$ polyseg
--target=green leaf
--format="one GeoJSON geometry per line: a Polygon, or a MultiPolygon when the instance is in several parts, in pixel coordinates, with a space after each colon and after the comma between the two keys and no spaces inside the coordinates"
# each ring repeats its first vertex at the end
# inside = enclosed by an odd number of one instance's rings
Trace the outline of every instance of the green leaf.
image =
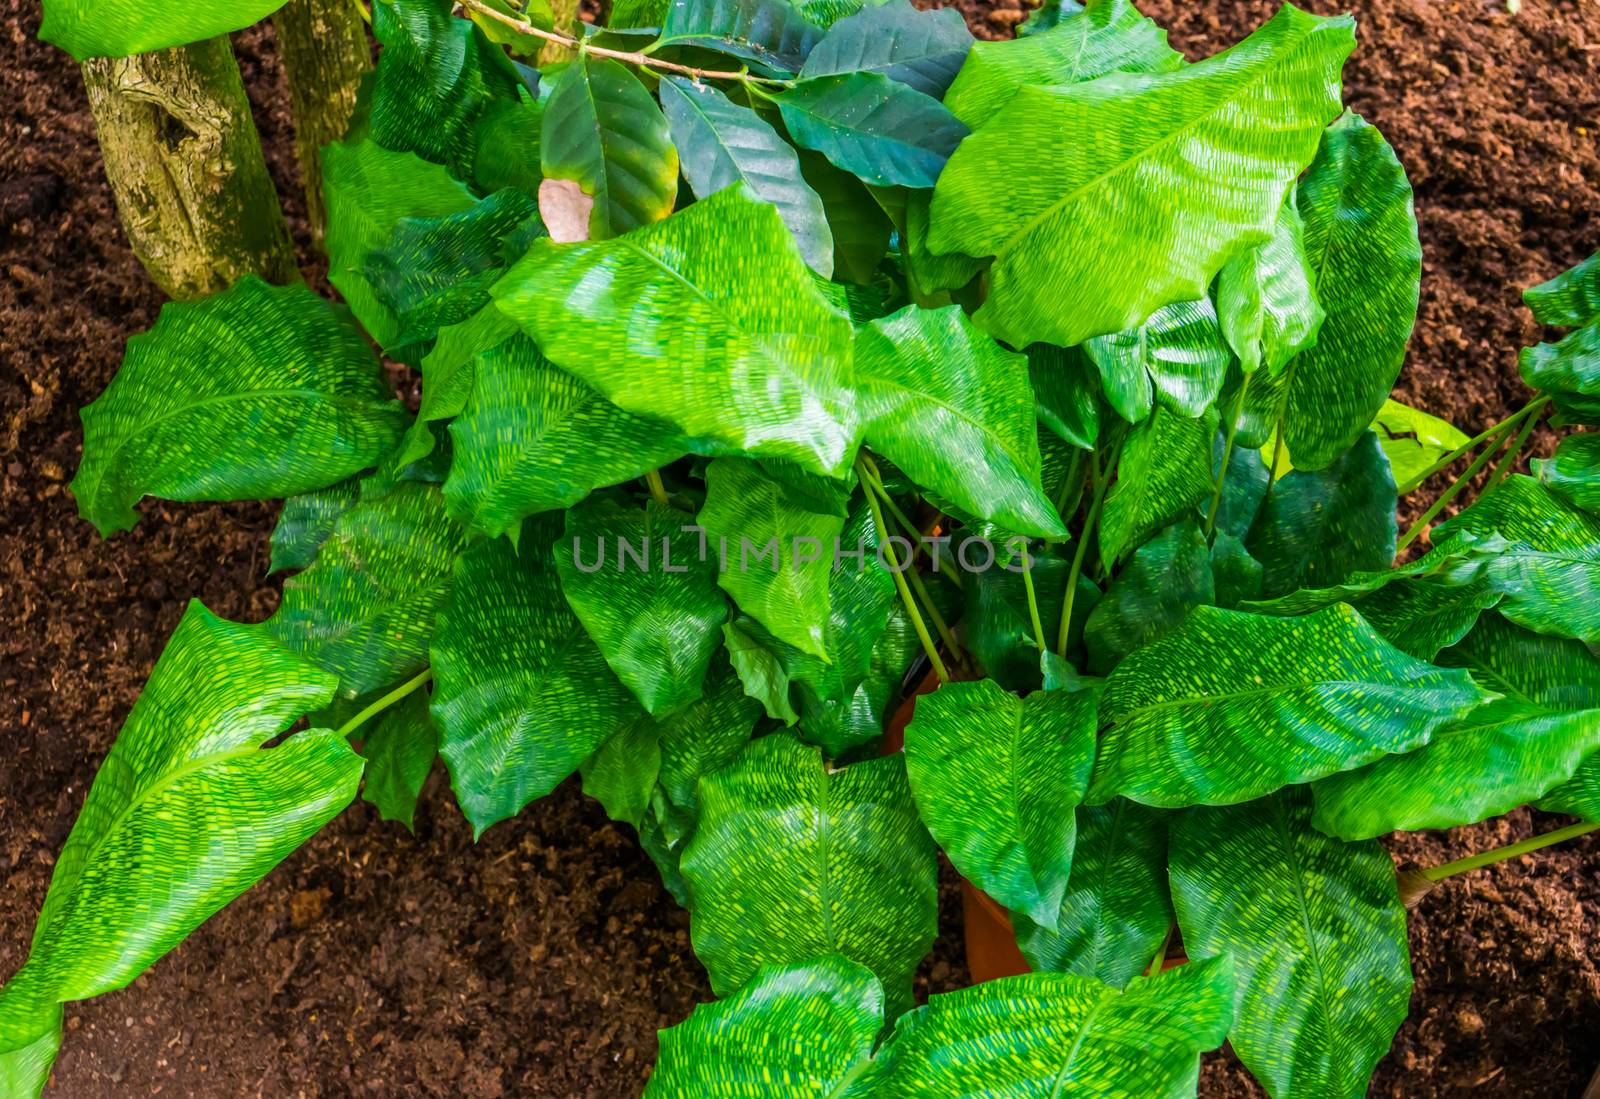
{"type": "Polygon", "coordinates": [[[1499,604],[1504,594],[1479,558],[1445,574],[1442,579],[1410,578],[1387,584],[1356,602],[1357,609],[1374,629],[1403,652],[1423,660],[1433,660],[1440,650],[1458,642],[1474,625],[1482,612],[1499,604]]]}
{"type": "Polygon", "coordinates": [[[989,680],[944,683],[936,692],[918,697],[913,719],[905,731],[906,768],[921,817],[958,872],[1007,908],[1022,911],[1033,921],[1054,931],[1073,860],[1075,809],[1086,789],[1094,757],[1097,691],[1037,691],[1022,700],[989,680]]]}
{"type": "Polygon", "coordinates": [[[1211,300],[1203,298],[1193,301],[1175,303],[1157,310],[1140,326],[1118,334],[1090,339],[1083,346],[1090,359],[1097,365],[1107,399],[1123,418],[1137,424],[1148,417],[1153,399],[1159,397],[1166,406],[1185,417],[1198,417],[1213,404],[1222,386],[1230,359],[1211,300]]]}
{"type": "Polygon", "coordinates": [[[1600,747],[1600,709],[1555,711],[1510,698],[1489,702],[1464,719],[1440,729],[1430,743],[1408,754],[1386,757],[1358,770],[1333,775],[1312,784],[1316,802],[1315,827],[1344,839],[1366,839],[1397,830],[1444,829],[1470,824],[1504,813],[1537,798],[1569,779],[1585,757],[1600,747]]]}
{"type": "Polygon", "coordinates": [[[894,226],[867,188],[854,175],[834,167],[822,154],[800,148],[798,155],[803,179],[822,200],[833,241],[834,277],[851,283],[870,284],[887,252],[894,226]]]}
{"type": "Polygon", "coordinates": [[[671,0],[665,11],[658,46],[698,46],[734,56],[787,73],[797,73],[823,34],[823,29],[809,20],[786,0],[671,0]]]}
{"type": "Polygon", "coordinates": [[[168,302],[153,329],[130,339],[122,367],[104,393],[83,411],[84,455],[71,487],[81,515],[106,535],[131,528],[138,519],[132,506],[146,494],[183,501],[277,498],[323,488],[373,464],[401,436],[406,414],[386,385],[379,365],[345,311],[319,298],[305,286],[275,287],[248,275],[229,291],[197,302],[168,302]]]}
{"type": "Polygon", "coordinates": [[[760,702],[764,711],[771,718],[792,726],[800,720],[790,693],[790,682],[787,671],[776,653],[774,641],[755,619],[742,615],[723,625],[725,649],[747,696],[760,702]]]}
{"type": "Polygon", "coordinates": [[[779,1096],[837,1096],[870,1055],[877,1034],[883,1025],[883,988],[869,969],[833,954],[811,961],[761,967],[744,985],[724,999],[697,1006],[686,1021],[660,1031],[660,1056],[643,1095],[647,1099],[772,1099],[779,1096]]]}
{"type": "Polygon", "coordinates": [[[383,244],[368,255],[361,272],[375,298],[393,315],[399,328],[387,345],[402,359],[415,359],[414,347],[430,343],[442,328],[467,322],[489,304],[488,289],[537,237],[546,235],[534,200],[521,190],[505,189],[486,197],[468,209],[438,217],[399,219],[383,244]]]}
{"type": "Polygon", "coordinates": [[[377,807],[381,820],[402,822],[408,830],[414,831],[413,820],[416,803],[437,755],[437,734],[429,713],[427,694],[417,689],[396,706],[386,711],[362,738],[361,753],[367,762],[362,798],[377,807]]]}
{"type": "Polygon", "coordinates": [[[902,260],[910,289],[928,299],[936,300],[941,291],[956,290],[965,287],[988,266],[988,261],[956,253],[940,255],[931,254],[927,246],[931,192],[925,189],[911,190],[902,189],[905,199],[904,227],[901,234],[902,260]]]}
{"type": "Polygon", "coordinates": [[[1600,432],[1570,435],[1562,439],[1550,459],[1535,459],[1531,464],[1536,476],[1546,488],[1574,506],[1594,515],[1600,515],[1600,432]]]}
{"type": "Polygon", "coordinates": [[[610,819],[628,823],[643,833],[661,767],[660,728],[648,714],[640,713],[634,720],[607,738],[594,753],[580,765],[583,793],[600,801],[610,819]]]}
{"type": "Polygon", "coordinates": [[[329,214],[325,244],[329,259],[329,282],[339,291],[362,326],[382,347],[398,341],[401,323],[379,299],[367,279],[366,266],[370,254],[385,245],[403,218],[440,218],[470,209],[475,201],[471,192],[439,165],[429,163],[413,153],[391,151],[370,140],[327,144],[321,152],[324,192],[329,214]]]}
{"type": "Polygon", "coordinates": [[[614,0],[607,14],[606,25],[609,29],[644,28],[659,28],[665,16],[671,0],[614,0]]]}
{"type": "Polygon", "coordinates": [[[1535,631],[1576,638],[1587,643],[1600,643],[1600,518],[1574,508],[1530,477],[1515,474],[1433,532],[1434,545],[1443,547],[1457,537],[1480,538],[1497,535],[1514,544],[1492,557],[1488,565],[1492,577],[1506,593],[1498,609],[1516,624],[1535,631]]]}
{"type": "Polygon", "coordinates": [[[1295,196],[1291,191],[1281,207],[1269,241],[1241,253],[1223,267],[1217,281],[1217,310],[1226,340],[1239,359],[1241,369],[1248,375],[1264,365],[1270,375],[1276,376],[1291,359],[1314,344],[1326,316],[1318,300],[1295,196]]]}
{"type": "Polygon", "coordinates": [[[1580,641],[1537,634],[1518,627],[1499,614],[1486,614],[1460,642],[1438,655],[1439,664],[1467,669],[1485,687],[1514,699],[1556,710],[1600,709],[1600,660],[1580,641]]]}
{"type": "Polygon", "coordinates": [[[668,423],[624,412],[584,382],[549,362],[529,338],[520,334],[477,355],[472,362],[473,384],[460,414],[449,426],[455,453],[443,494],[449,507],[473,532],[489,536],[515,532],[523,517],[573,505],[595,489],[627,481],[679,458],[689,449],[689,441],[668,423]]]}
{"type": "Polygon", "coordinates": [[[1402,166],[1377,129],[1349,111],[1325,132],[1316,158],[1297,188],[1298,208],[1304,220],[1306,254],[1315,273],[1317,299],[1327,315],[1314,345],[1287,366],[1288,395],[1283,429],[1290,459],[1297,469],[1312,470],[1326,466],[1356,442],[1382,407],[1399,373],[1416,316],[1421,272],[1421,253],[1411,187],[1402,166]]]}
{"type": "Polygon", "coordinates": [[[799,74],[801,79],[857,72],[876,72],[936,99],[942,99],[974,43],[960,12],[953,10],[919,11],[907,0],[891,0],[867,7],[835,23],[808,55],[799,74]]]}
{"type": "Polygon", "coordinates": [[[683,171],[698,199],[744,181],[754,195],[776,206],[807,264],[826,278],[834,274],[834,243],[822,198],[805,182],[795,150],[753,109],[734,103],[715,87],[675,76],[663,77],[658,91],[674,144],[681,151],[683,171]]]}
{"type": "MultiPolygon", "coordinates": [[[[1237,445],[1229,452],[1226,472],[1223,478],[1223,493],[1218,507],[1214,529],[1231,535],[1240,540],[1244,539],[1256,521],[1271,478],[1261,454],[1255,450],[1237,445]]],[[[1226,444],[1220,433],[1213,440],[1214,467],[1221,476],[1221,458],[1226,444]]]]}
{"type": "Polygon", "coordinates": [[[297,733],[271,749],[262,747],[332,697],[336,681],[274,642],[260,626],[234,624],[192,601],[106,758],[56,863],[26,963],[0,991],[0,1051],[33,1047],[7,1067],[19,1071],[52,1053],[46,1034],[60,1026],[59,1005],[124,987],[304,842],[354,798],[363,765],[341,735],[323,729],[297,733]]]}
{"type": "MultiPolygon", "coordinates": [[[[540,154],[545,179],[571,181],[594,200],[588,216],[588,239],[602,241],[668,217],[676,200],[679,156],[661,108],[636,76],[619,62],[584,53],[559,73],[544,104],[540,154]]],[[[545,199],[546,185],[541,185],[541,204],[545,199]]]]}
{"type": "Polygon", "coordinates": [[[566,511],[564,537],[554,557],[566,599],[618,678],[632,691],[646,711],[657,717],[671,713],[698,699],[708,666],[722,639],[720,627],[727,616],[727,603],[717,588],[716,566],[702,554],[695,538],[682,530],[695,522],[692,515],[650,501],[644,508],[623,506],[613,499],[595,497],[566,511]]]}
{"type": "Polygon", "coordinates": [[[1177,627],[1195,606],[1214,604],[1216,595],[1207,540],[1193,518],[1176,522],[1138,549],[1106,590],[1086,622],[1084,636],[1089,655],[1089,672],[1102,676],[1134,650],[1160,639],[1177,627]]]}
{"type": "Polygon", "coordinates": [[[58,1006],[53,1012],[47,1011],[39,1036],[16,1048],[0,1048],[0,1092],[21,1099],[38,1099],[47,1083],[61,1043],[61,1012],[58,1006]]]}
{"type": "Polygon", "coordinates": [[[1218,270],[1241,250],[1268,241],[1289,187],[1313,157],[1319,135],[1338,110],[1340,66],[1354,44],[1350,17],[1320,19],[1288,6],[1238,46],[1203,62],[1166,73],[1123,73],[1064,87],[1026,86],[955,152],[934,193],[929,245],[933,251],[995,256],[989,297],[975,319],[1013,347],[1040,340],[1070,346],[1093,336],[1137,328],[1160,306],[1201,298],[1218,270]],[[1215,181],[1225,178],[1237,184],[1221,192],[1215,181]]]}
{"type": "Polygon", "coordinates": [[[1315,472],[1296,469],[1279,478],[1260,509],[1245,545],[1265,567],[1264,592],[1270,597],[1305,588],[1321,588],[1340,583],[1356,571],[1387,569],[1394,561],[1397,532],[1395,481],[1376,434],[1368,431],[1352,448],[1315,472]]]}
{"type": "Polygon", "coordinates": [[[1042,537],[1065,537],[1066,529],[1042,489],[1033,397],[1026,357],[1005,350],[970,323],[957,305],[934,311],[911,306],[858,330],[856,366],[867,443],[901,468],[910,478],[969,512],[1011,530],[1042,537]]]}
{"type": "Polygon", "coordinates": [[[816,291],[793,240],[775,209],[738,187],[722,190],[663,221],[616,240],[558,246],[543,240],[493,289],[497,303],[535,338],[546,355],[628,411],[669,419],[685,431],[755,455],[784,458],[825,475],[842,476],[852,461],[859,430],[850,393],[851,325],[816,291]]]}
{"type": "Polygon", "coordinates": [[[359,482],[352,478],[325,488],[291,497],[285,500],[271,537],[270,572],[303,569],[311,564],[321,546],[332,532],[340,516],[358,501],[359,495],[359,482]]]}
{"type": "MultiPolygon", "coordinates": [[[[512,61],[470,21],[452,17],[449,0],[377,0],[372,6],[372,31],[382,47],[371,86],[368,134],[377,144],[397,152],[413,152],[426,161],[445,166],[456,179],[471,183],[480,155],[480,128],[505,108],[534,111],[512,61]]],[[[538,164],[529,162],[512,174],[516,184],[531,193],[538,183],[538,164]]]]}
{"type": "Polygon", "coordinates": [[[793,476],[781,477],[755,463],[741,458],[718,458],[706,468],[707,497],[698,518],[719,565],[717,582],[739,605],[781,641],[819,657],[830,658],[825,637],[833,556],[845,524],[845,516],[829,496],[793,476]]]}
{"type": "Polygon", "coordinates": [[[1385,1053],[1407,1012],[1411,988],[1405,919],[1389,854],[1373,840],[1353,845],[1323,835],[1310,827],[1311,797],[1305,790],[1286,790],[1272,797],[1228,808],[1196,808],[1172,819],[1170,847],[1171,890],[1183,939],[1191,959],[1231,953],[1237,973],[1229,1044],[1274,1099],[1298,1095],[1348,1099],[1365,1095],[1373,1067],[1385,1053]]]}
{"type": "Polygon", "coordinates": [[[1225,609],[1234,609],[1244,602],[1260,598],[1264,576],[1264,566],[1250,554],[1241,540],[1224,530],[1218,529],[1214,535],[1210,557],[1210,563],[1215,593],[1214,604],[1225,609]]]}
{"type": "Polygon", "coordinates": [[[392,459],[393,464],[401,466],[420,461],[433,454],[436,446],[435,426],[460,415],[473,391],[475,357],[497,348],[520,333],[515,323],[491,304],[486,306],[467,321],[441,329],[433,348],[422,360],[423,392],[416,419],[392,459]]]}
{"type": "Polygon", "coordinates": [[[62,48],[80,62],[92,57],[124,57],[196,42],[240,30],[273,14],[286,0],[187,0],[183,3],[107,2],[103,0],[46,0],[38,38],[62,48]]]}
{"type": "Polygon", "coordinates": [[[425,668],[437,613],[448,592],[452,567],[465,542],[458,526],[447,517],[437,485],[403,482],[387,495],[358,503],[340,516],[311,566],[284,583],[281,606],[266,625],[280,642],[338,676],[342,694],[350,699],[393,684],[425,668]]]}
{"type": "Polygon", "coordinates": [[[1380,443],[1389,458],[1394,478],[1403,494],[1416,487],[1418,477],[1432,468],[1437,461],[1468,442],[1468,437],[1447,421],[1387,398],[1372,424],[1380,443]]]}
{"type": "Polygon", "coordinates": [[[1027,349],[1030,379],[1034,393],[1036,414],[1039,421],[1059,438],[1080,450],[1092,450],[1099,436],[1101,420],[1100,405],[1100,389],[1095,378],[1096,367],[1080,350],[1063,349],[1047,344],[1035,344],[1027,349]]]}
{"type": "MultiPolygon", "coordinates": [[[[1040,686],[1040,653],[1032,626],[1026,586],[1019,561],[980,570],[962,570],[960,575],[965,595],[965,642],[987,675],[1009,690],[1025,692],[1040,686]]],[[[1058,635],[1069,566],[1067,560],[1055,554],[1033,555],[1031,577],[1047,646],[1052,646],[1058,635]]],[[[1069,632],[1069,657],[1082,635],[1084,623],[1102,594],[1092,581],[1080,574],[1069,632]]],[[[944,567],[950,567],[947,553],[944,567]]]]}
{"type": "Polygon", "coordinates": [[[954,992],[931,996],[928,1004],[902,1017],[878,1054],[870,1090],[871,1099],[923,1099],[930,1096],[1083,1096],[1172,1097],[1193,1092],[1200,1053],[1219,1047],[1230,1026],[1234,968],[1226,958],[1188,964],[1119,992],[1090,978],[1071,974],[1037,973],[995,980],[954,992]]]}
{"type": "Polygon", "coordinates": [[[807,78],[773,95],[791,137],[799,145],[820,152],[836,166],[873,185],[930,188],[968,130],[938,100],[878,72],[855,72],[807,78]]]}
{"type": "Polygon", "coordinates": [[[657,721],[661,759],[659,781],[668,803],[690,822],[698,818],[698,783],[701,778],[733,762],[750,739],[760,712],[757,703],[743,692],[741,683],[726,659],[718,658],[713,662],[707,676],[702,697],[671,716],[657,721]]]}
{"type": "Polygon", "coordinates": [[[1194,420],[1157,406],[1150,418],[1130,430],[1118,463],[1117,478],[1106,497],[1099,529],[1100,556],[1108,563],[1116,562],[1156,531],[1213,494],[1212,463],[1213,442],[1219,417],[1214,408],[1194,420]]]}
{"type": "Polygon", "coordinates": [[[1128,656],[1109,677],[1100,712],[1111,728],[1103,734],[1089,800],[1098,804],[1118,793],[1149,805],[1231,804],[1421,746],[1440,725],[1465,716],[1486,697],[1465,672],[1436,668],[1403,654],[1378,636],[1349,605],[1339,604],[1299,618],[1275,618],[1198,606],[1173,634],[1128,656]]]}
{"type": "Polygon", "coordinates": [[[1037,33],[1007,41],[977,42],[944,99],[946,106],[969,127],[977,129],[993,119],[1022,87],[1030,85],[1068,85],[1090,80],[1115,72],[1171,72],[1184,66],[1183,56],[1168,46],[1166,31],[1140,13],[1129,0],[1104,0],[1037,33]]]}
{"type": "Polygon", "coordinates": [[[1162,812],[1120,798],[1103,807],[1079,806],[1076,811],[1076,838],[1068,887],[1056,916],[1057,931],[1035,923],[1024,914],[1012,912],[1018,946],[1035,971],[1077,973],[1121,989],[1142,973],[1169,931],[1174,918],[1166,878],[1166,818],[1162,812]]]}
{"type": "Polygon", "coordinates": [[[871,968],[883,983],[891,1014],[910,1004],[912,974],[936,934],[937,878],[933,844],[918,819],[900,755],[877,758],[829,772],[819,752],[780,733],[753,741],[735,763],[700,780],[700,824],[681,861],[690,888],[693,944],[719,996],[733,992],[763,965],[804,960],[835,952],[871,968]]]}
{"type": "Polygon", "coordinates": [[[1523,299],[1541,326],[1580,327],[1600,316],[1600,251],[1549,281],[1524,291],[1523,299]]]}
{"type": "Polygon", "coordinates": [[[458,802],[478,837],[492,824],[515,815],[527,803],[550,792],[611,735],[634,720],[640,711],[631,694],[619,683],[563,597],[544,526],[523,533],[519,549],[501,537],[477,543],[457,560],[450,601],[442,612],[431,652],[435,681],[432,712],[440,733],[439,751],[449,769],[458,802]]]}

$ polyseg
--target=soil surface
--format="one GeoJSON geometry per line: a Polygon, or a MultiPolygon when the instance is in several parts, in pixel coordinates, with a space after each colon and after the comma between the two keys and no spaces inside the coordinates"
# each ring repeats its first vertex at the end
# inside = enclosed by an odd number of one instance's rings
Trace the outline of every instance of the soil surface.
{"type": "MultiPolygon", "coordinates": [[[[414,837],[358,804],[127,990],[71,1006],[51,1094],[62,1096],[625,1096],[637,1093],[655,1054],[655,1029],[678,1021],[710,992],[688,945],[687,917],[664,892],[628,829],[613,824],[571,784],[474,844],[438,772],[420,804],[414,837]]],[[[125,337],[153,323],[161,299],[129,252],[115,218],[77,71],[65,54],[37,42],[37,0],[6,0],[0,62],[9,89],[0,113],[0,730],[0,976],[19,965],[57,853],[99,763],[190,596],[231,618],[259,620],[275,609],[279,586],[265,575],[272,506],[147,504],[139,526],[107,543],[77,518],[67,486],[81,447],[77,412],[113,375],[125,337]]],[[[1515,348],[1537,334],[1517,294],[1600,247],[1600,4],[1525,0],[1514,15],[1503,0],[1361,0],[1359,49],[1346,70],[1350,102],[1393,141],[1415,184],[1426,261],[1421,314],[1400,396],[1476,432],[1527,399],[1513,367],[1515,348]]],[[[1451,882],[1426,900],[1411,922],[1417,985],[1412,1014],[1377,1073],[1375,1096],[1577,1097],[1600,1059],[1600,877],[1593,838],[1451,882]]],[[[306,249],[283,81],[268,30],[240,34],[236,43],[275,177],[306,249]]],[[[1236,41],[1271,13],[1267,0],[1211,5],[1145,0],[1180,48],[1197,57],[1236,41]]],[[[1472,828],[1393,843],[1400,864],[1436,863],[1554,826],[1525,812],[1472,828]]],[[[921,992],[961,986],[960,908],[947,873],[943,935],[922,973],[921,992]]],[[[1226,1053],[1208,1058],[1201,1091],[1208,1098],[1262,1095],[1226,1053]]],[[[1005,36],[1024,14],[1016,0],[965,6],[976,33],[1005,36]]]]}

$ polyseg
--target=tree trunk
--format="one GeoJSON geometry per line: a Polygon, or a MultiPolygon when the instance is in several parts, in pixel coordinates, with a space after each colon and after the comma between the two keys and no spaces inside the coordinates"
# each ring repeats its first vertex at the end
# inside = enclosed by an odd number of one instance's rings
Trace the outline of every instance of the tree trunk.
{"type": "Polygon", "coordinates": [[[362,78],[371,65],[371,52],[365,29],[354,0],[290,0],[273,18],[281,58],[288,78],[294,114],[297,150],[312,233],[320,244],[326,221],[322,187],[320,154],[322,146],[345,137],[362,78]]]}
{"type": "MultiPolygon", "coordinates": [[[[553,30],[578,38],[578,31],[580,0],[550,0],[550,5],[553,15],[553,30]]],[[[540,66],[550,65],[557,62],[571,59],[574,55],[573,51],[556,43],[546,43],[540,51],[538,58],[540,66]]]]}
{"type": "Polygon", "coordinates": [[[106,169],[123,226],[134,251],[156,282],[173,298],[192,298],[224,289],[252,272],[276,283],[299,277],[286,222],[267,169],[236,61],[226,36],[125,58],[94,58],[81,65],[106,169]]]}

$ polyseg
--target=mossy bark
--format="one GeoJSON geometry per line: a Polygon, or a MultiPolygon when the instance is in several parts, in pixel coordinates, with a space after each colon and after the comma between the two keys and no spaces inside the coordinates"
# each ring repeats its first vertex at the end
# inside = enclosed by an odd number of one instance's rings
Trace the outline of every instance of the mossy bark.
{"type": "MultiPolygon", "coordinates": [[[[549,0],[553,16],[552,26],[554,30],[574,37],[578,36],[580,0],[549,0]]],[[[573,51],[555,43],[546,43],[540,51],[537,62],[542,66],[570,59],[574,56],[573,51]]]]}
{"type": "Polygon", "coordinates": [[[295,122],[297,151],[311,228],[319,244],[323,236],[326,218],[322,187],[320,153],[323,146],[346,135],[362,78],[371,66],[371,51],[364,25],[354,0],[290,0],[272,19],[289,85],[295,122]]]}
{"type": "Polygon", "coordinates": [[[126,58],[95,58],[82,63],[82,72],[120,219],[134,251],[156,282],[175,299],[191,298],[222,290],[250,272],[282,284],[298,277],[293,248],[278,197],[269,176],[236,61],[226,36],[126,58]]]}

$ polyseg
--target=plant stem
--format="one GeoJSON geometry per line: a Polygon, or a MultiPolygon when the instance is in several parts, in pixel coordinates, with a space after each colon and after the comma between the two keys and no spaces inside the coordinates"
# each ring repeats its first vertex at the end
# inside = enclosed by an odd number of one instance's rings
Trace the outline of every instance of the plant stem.
{"type": "Polygon", "coordinates": [[[1491,438],[1500,436],[1524,417],[1548,405],[1551,398],[1543,395],[1520,410],[1471,439],[1437,461],[1398,489],[1399,494],[1404,495],[1414,490],[1429,478],[1446,468],[1467,453],[1491,438]]]}
{"type": "Polygon", "coordinates": [[[1070,522],[1071,514],[1075,513],[1082,498],[1083,486],[1083,460],[1086,452],[1075,448],[1072,457],[1067,474],[1055,503],[1056,509],[1064,524],[1070,522]],[[1068,505],[1069,492],[1071,501],[1068,505]]]}
{"type": "Polygon", "coordinates": [[[669,506],[669,500],[659,470],[652,470],[646,473],[646,480],[651,495],[655,502],[664,507],[669,506]]]}
{"type": "Polygon", "coordinates": [[[384,695],[363,709],[336,730],[339,736],[347,736],[370,718],[426,684],[433,678],[432,668],[428,668],[384,695]]]}
{"type": "Polygon", "coordinates": [[[1600,829],[1600,822],[1580,822],[1563,828],[1531,837],[1525,840],[1423,870],[1422,875],[1430,881],[1435,882],[1470,871],[1511,859],[1600,829]]]}
{"type": "Polygon", "coordinates": [[[868,498],[876,493],[882,504],[886,506],[913,544],[911,559],[903,572],[921,603],[925,606],[937,632],[950,655],[959,663],[965,663],[965,655],[948,624],[932,598],[915,565],[922,533],[895,503],[884,487],[881,474],[870,457],[862,455],[861,479],[868,498]]]}
{"type": "Polygon", "coordinates": [[[1024,561],[1023,578],[1030,617],[1036,643],[1041,653],[1048,651],[1032,576],[1032,558],[1024,544],[1023,555],[1024,561]]]}
{"type": "Polygon", "coordinates": [[[1407,548],[1437,516],[1468,484],[1491,459],[1499,448],[1501,440],[1497,439],[1476,457],[1468,467],[1412,525],[1398,543],[1396,549],[1397,556],[1407,548]]]}
{"type": "Polygon", "coordinates": [[[1094,493],[1081,531],[1067,578],[1057,642],[1057,655],[1065,660],[1078,579],[1082,571],[1087,549],[1097,525],[1115,461],[1116,451],[1120,449],[1120,443],[1108,454],[1106,468],[1102,471],[1098,449],[1093,454],[1094,493]]]}
{"type": "Polygon", "coordinates": [[[1243,404],[1254,372],[1245,374],[1231,412],[1230,420],[1225,438],[1225,445],[1216,481],[1216,489],[1208,511],[1204,527],[1204,536],[1209,540],[1213,532],[1224,494],[1227,475],[1231,458],[1235,445],[1238,423],[1243,408],[1243,404]]]}
{"type": "Polygon", "coordinates": [[[1152,978],[1160,975],[1166,959],[1176,927],[1176,923],[1169,923],[1167,930],[1161,941],[1157,950],[1145,971],[1146,976],[1152,978]]]}
{"type": "MultiPolygon", "coordinates": [[[[876,493],[869,488],[865,495],[884,549],[887,553],[892,575],[917,635],[941,683],[949,683],[950,677],[917,606],[889,538],[890,532],[876,493]]],[[[864,480],[871,474],[870,461],[865,455],[858,455],[857,468],[864,480]]]]}
{"type": "Polygon", "coordinates": [[[708,79],[740,81],[748,85],[769,84],[786,87],[792,85],[791,81],[774,78],[757,77],[743,70],[731,71],[702,69],[654,58],[641,51],[623,51],[592,45],[572,36],[542,29],[526,21],[501,12],[478,0],[458,0],[463,8],[519,32],[569,49],[645,67],[687,75],[698,81],[708,79]]]}
{"type": "Polygon", "coordinates": [[[1486,494],[1498,486],[1515,466],[1516,461],[1532,432],[1541,418],[1538,413],[1525,418],[1509,448],[1489,476],[1480,495],[1486,494]]]}

